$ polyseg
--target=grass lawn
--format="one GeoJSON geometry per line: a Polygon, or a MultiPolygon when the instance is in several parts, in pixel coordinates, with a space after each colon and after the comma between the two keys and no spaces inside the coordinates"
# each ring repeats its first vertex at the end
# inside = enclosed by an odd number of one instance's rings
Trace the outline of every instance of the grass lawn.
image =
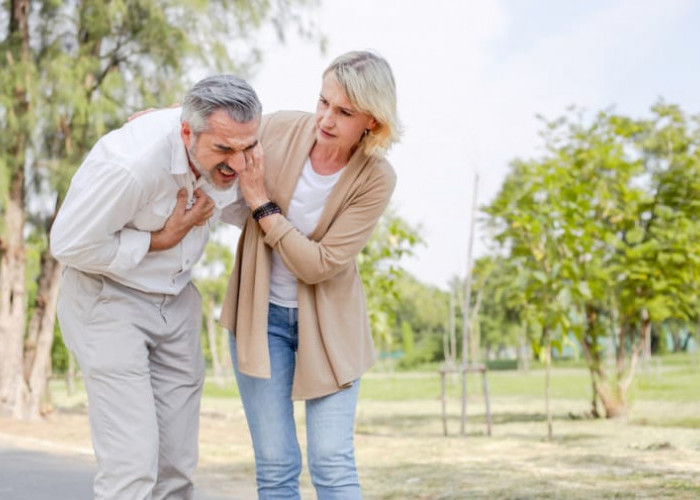
{"type": "MultiPolygon", "coordinates": [[[[630,394],[630,408],[626,419],[598,420],[587,418],[592,393],[587,369],[569,365],[555,367],[552,374],[553,439],[547,439],[544,397],[544,372],[538,368],[527,372],[489,370],[488,379],[494,425],[492,437],[485,436],[485,408],[479,375],[469,374],[466,436],[459,435],[461,379],[448,377],[448,437],[443,436],[440,397],[440,378],[436,370],[402,373],[371,372],[362,379],[357,416],[356,452],[365,498],[370,499],[622,499],[700,499],[700,358],[696,355],[655,358],[649,366],[640,368],[630,394]]],[[[222,386],[207,380],[202,405],[198,482],[217,489],[227,498],[255,499],[253,458],[243,413],[233,380],[225,380],[222,386]]],[[[52,382],[52,395],[57,411],[42,423],[0,423],[0,433],[12,433],[90,449],[83,391],[67,397],[63,381],[52,382]]],[[[303,403],[296,403],[299,437],[303,449],[305,436],[303,403]]],[[[302,498],[315,498],[306,471],[302,477],[302,498]]]]}

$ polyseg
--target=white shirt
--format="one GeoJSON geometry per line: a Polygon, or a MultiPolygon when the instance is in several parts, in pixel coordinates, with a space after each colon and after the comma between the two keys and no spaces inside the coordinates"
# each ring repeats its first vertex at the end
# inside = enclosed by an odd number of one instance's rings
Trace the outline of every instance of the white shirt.
{"type": "Polygon", "coordinates": [[[180,107],[148,113],[103,136],[92,149],[74,176],[65,199],[51,230],[51,250],[55,258],[64,264],[85,272],[103,275],[132,288],[151,293],[178,294],[190,280],[191,269],[201,256],[208,239],[210,229],[220,217],[221,209],[238,198],[238,183],[225,190],[216,189],[201,177],[197,181],[190,168],[185,146],[180,135],[180,107]],[[151,232],[162,228],[176,205],[177,191],[184,186],[192,203],[194,190],[199,187],[214,200],[216,207],[207,225],[193,227],[178,244],[167,250],[149,252],[151,232]]]}
{"type": "MultiPolygon", "coordinates": [[[[328,198],[342,172],[342,169],[332,175],[320,175],[313,170],[310,160],[307,159],[290,202],[286,217],[301,233],[307,236],[314,230],[319,221],[328,198]]],[[[269,302],[285,307],[297,307],[297,277],[287,269],[276,249],[272,254],[269,302]]]]}

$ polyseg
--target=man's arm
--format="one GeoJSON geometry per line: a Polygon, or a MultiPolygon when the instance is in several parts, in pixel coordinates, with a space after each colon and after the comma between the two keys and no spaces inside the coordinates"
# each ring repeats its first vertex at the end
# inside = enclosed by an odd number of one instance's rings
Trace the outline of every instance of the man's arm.
{"type": "Polygon", "coordinates": [[[55,258],[65,264],[87,272],[99,273],[124,271],[136,267],[149,251],[165,250],[174,246],[182,240],[192,227],[204,224],[213,211],[213,203],[210,198],[198,191],[198,199],[190,211],[185,210],[186,192],[179,193],[176,208],[161,230],[152,232],[126,227],[136,213],[148,203],[149,195],[128,171],[116,165],[94,165],[82,166],[73,180],[68,194],[51,229],[51,250],[55,258]]]}
{"type": "Polygon", "coordinates": [[[195,190],[194,194],[196,198],[195,202],[189,210],[186,209],[187,199],[187,191],[182,187],[177,194],[177,203],[172,213],[161,230],[151,232],[149,251],[156,251],[165,250],[171,248],[181,241],[192,228],[196,225],[200,226],[205,224],[213,213],[215,204],[211,198],[205,194],[199,189],[195,190]]]}

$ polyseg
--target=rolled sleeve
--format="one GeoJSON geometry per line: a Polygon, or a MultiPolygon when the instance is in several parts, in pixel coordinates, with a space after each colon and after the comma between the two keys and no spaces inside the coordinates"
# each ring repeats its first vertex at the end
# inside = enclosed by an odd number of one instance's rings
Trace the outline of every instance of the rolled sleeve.
{"type": "Polygon", "coordinates": [[[151,236],[150,232],[146,232],[133,229],[125,228],[119,232],[119,243],[115,257],[109,265],[108,269],[113,272],[123,272],[134,268],[141,262],[148,252],[150,247],[151,236]]]}
{"type": "Polygon", "coordinates": [[[77,173],[51,230],[51,249],[55,258],[64,264],[84,271],[97,273],[134,268],[142,261],[150,246],[150,232],[127,227],[133,216],[145,202],[142,187],[129,172],[120,166],[102,162],[86,162],[77,173]]]}

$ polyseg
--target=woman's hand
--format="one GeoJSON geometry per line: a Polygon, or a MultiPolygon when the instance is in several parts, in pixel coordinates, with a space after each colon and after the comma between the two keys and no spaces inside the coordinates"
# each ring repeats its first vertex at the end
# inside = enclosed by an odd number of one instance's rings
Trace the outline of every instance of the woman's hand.
{"type": "Polygon", "coordinates": [[[265,187],[264,180],[265,174],[264,155],[262,146],[259,142],[251,151],[243,153],[246,159],[246,167],[243,171],[239,173],[239,184],[243,195],[249,208],[253,210],[270,201],[270,199],[265,187]]]}

